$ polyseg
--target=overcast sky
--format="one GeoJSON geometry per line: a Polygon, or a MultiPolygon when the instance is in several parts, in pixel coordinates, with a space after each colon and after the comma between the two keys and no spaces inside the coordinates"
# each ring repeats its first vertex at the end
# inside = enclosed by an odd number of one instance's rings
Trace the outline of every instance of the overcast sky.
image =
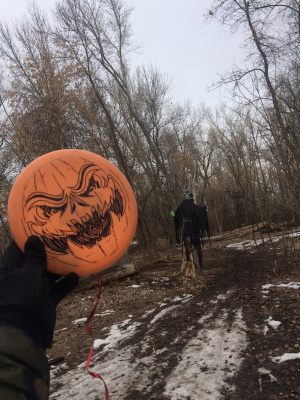
{"type": "MultiPolygon", "coordinates": [[[[226,32],[224,28],[215,23],[209,25],[205,20],[204,15],[209,8],[212,0],[127,0],[134,8],[131,21],[135,40],[140,46],[140,53],[134,57],[134,62],[138,64],[155,65],[172,80],[172,92],[175,100],[182,103],[189,98],[193,104],[197,105],[202,102],[210,106],[217,105],[222,98],[222,94],[218,90],[208,94],[208,87],[218,80],[221,74],[226,72],[234,63],[243,64],[243,53],[240,47],[242,43],[242,36],[237,34],[233,36],[226,32]]],[[[27,8],[27,0],[0,0],[0,16],[6,18],[15,19],[25,13],[27,8]]],[[[57,0],[36,0],[37,4],[46,10],[53,8],[57,0]]]]}

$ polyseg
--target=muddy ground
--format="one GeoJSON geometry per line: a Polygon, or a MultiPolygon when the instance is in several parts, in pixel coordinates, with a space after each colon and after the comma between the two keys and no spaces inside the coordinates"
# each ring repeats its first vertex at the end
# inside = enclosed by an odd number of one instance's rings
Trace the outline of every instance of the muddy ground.
{"type": "MultiPolygon", "coordinates": [[[[90,325],[98,338],[105,328],[124,321],[129,313],[136,322],[150,309],[167,299],[178,297],[188,293],[194,295],[194,301],[177,313],[174,319],[171,314],[157,328],[168,332],[163,336],[152,331],[151,344],[152,349],[143,350],[143,338],[149,334],[149,320],[144,317],[144,329],[139,330],[140,337],[132,336],[137,357],[152,352],[163,359],[164,355],[158,351],[175,343],[167,359],[158,361],[165,362],[164,374],[166,378],[176,366],[182,350],[186,343],[174,339],[182,332],[188,332],[190,338],[194,333],[189,327],[204,314],[212,311],[211,319],[220,314],[220,307],[228,309],[242,309],[242,315],[246,325],[245,329],[247,344],[241,355],[243,360],[239,369],[227,383],[236,390],[226,390],[226,385],[221,391],[221,398],[233,400],[255,400],[300,399],[300,359],[276,363],[271,358],[287,353],[300,353],[300,290],[283,287],[279,290],[274,287],[269,288],[267,296],[262,293],[262,285],[300,282],[300,258],[295,245],[293,249],[293,258],[288,261],[279,255],[275,260],[271,246],[259,247],[241,250],[226,247],[229,243],[241,241],[240,237],[214,241],[211,248],[207,243],[204,248],[205,267],[202,276],[195,280],[185,279],[178,275],[181,263],[181,250],[177,247],[160,250],[147,256],[136,249],[130,251],[139,269],[139,274],[103,285],[101,300],[96,313],[107,310],[115,310],[111,314],[93,319],[90,325]],[[269,329],[268,334],[262,332],[270,315],[274,320],[281,321],[280,329],[269,329]],[[230,293],[216,309],[210,310],[213,299],[226,293],[230,293]],[[271,375],[261,371],[272,371],[271,375]]],[[[86,331],[84,322],[75,324],[71,322],[86,317],[91,313],[99,288],[95,287],[88,290],[72,293],[58,306],[56,330],[53,347],[48,355],[53,368],[65,363],[67,370],[74,368],[85,361],[91,346],[91,338],[86,331]]],[[[157,384],[157,377],[153,376],[153,386],[144,391],[131,388],[123,399],[111,396],[116,400],[171,400],[163,395],[163,384],[157,384]]],[[[53,392],[59,388],[54,378],[51,387],[53,392]]],[[[232,317],[229,311],[226,318],[232,317]]],[[[186,400],[195,398],[187,396],[186,400]]]]}

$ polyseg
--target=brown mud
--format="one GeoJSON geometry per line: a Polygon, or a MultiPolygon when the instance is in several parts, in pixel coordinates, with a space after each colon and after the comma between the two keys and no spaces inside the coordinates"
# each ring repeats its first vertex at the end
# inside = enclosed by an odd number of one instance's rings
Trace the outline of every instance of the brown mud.
{"type": "MultiPolygon", "coordinates": [[[[184,279],[179,275],[181,260],[181,250],[177,247],[161,250],[147,257],[136,250],[131,252],[138,266],[140,273],[136,275],[104,285],[97,313],[114,309],[113,313],[93,319],[90,325],[96,337],[106,328],[125,320],[130,313],[134,321],[143,321],[143,326],[139,329],[139,333],[130,339],[135,347],[136,357],[147,356],[143,351],[143,338],[149,335],[149,319],[145,318],[146,313],[164,301],[189,293],[194,296],[194,300],[181,309],[173,319],[171,312],[152,332],[151,342],[152,350],[157,352],[158,363],[165,363],[164,373],[166,379],[178,363],[178,357],[189,339],[195,335],[196,321],[203,315],[211,311],[211,318],[205,323],[210,324],[222,311],[220,307],[230,310],[242,309],[242,314],[246,327],[247,346],[241,355],[243,360],[239,369],[227,383],[236,390],[227,392],[225,386],[221,392],[222,399],[235,400],[251,400],[300,399],[300,360],[296,359],[279,363],[274,362],[272,358],[287,353],[300,353],[300,290],[284,287],[278,288],[274,286],[268,289],[268,293],[263,293],[262,286],[266,284],[278,284],[292,282],[300,282],[300,263],[296,252],[292,263],[288,261],[274,262],[274,255],[271,248],[259,246],[253,249],[237,250],[226,246],[239,239],[232,239],[213,241],[211,249],[207,243],[204,248],[204,259],[205,265],[202,276],[194,280],[184,279]],[[270,316],[281,323],[279,330],[270,327],[266,335],[263,330],[270,316]],[[212,310],[211,303],[215,297],[231,292],[226,298],[212,310]],[[185,341],[174,340],[183,330],[186,334],[185,341]],[[170,346],[168,357],[157,351],[170,346]],[[168,332],[163,336],[159,334],[159,330],[168,332]]],[[[56,366],[63,363],[67,365],[67,370],[74,368],[86,360],[91,344],[91,338],[85,328],[85,322],[73,324],[72,321],[88,317],[92,309],[99,289],[95,288],[70,294],[58,307],[56,330],[53,347],[48,353],[50,363],[56,366]]],[[[145,393],[132,389],[123,400],[171,400],[164,396],[164,378],[159,385],[154,373],[152,387],[145,393]]],[[[51,385],[53,391],[58,389],[54,379],[51,385]]],[[[233,315],[229,312],[226,318],[230,319],[233,315]]]]}

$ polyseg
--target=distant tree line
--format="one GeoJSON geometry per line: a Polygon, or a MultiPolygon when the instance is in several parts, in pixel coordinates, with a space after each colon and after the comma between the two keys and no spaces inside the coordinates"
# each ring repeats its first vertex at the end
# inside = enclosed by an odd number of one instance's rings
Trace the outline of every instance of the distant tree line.
{"type": "Polygon", "coordinates": [[[215,20],[235,31],[243,31],[246,36],[245,47],[248,55],[244,66],[237,66],[216,85],[225,85],[233,101],[230,106],[222,105],[213,111],[202,105],[197,108],[173,101],[168,78],[152,66],[132,67],[131,56],[136,47],[132,38],[130,19],[131,11],[122,0],[66,0],[58,2],[52,16],[45,15],[34,4],[28,11],[27,18],[14,24],[2,21],[0,25],[0,151],[1,155],[0,172],[0,224],[3,248],[9,240],[6,211],[8,197],[13,180],[27,164],[44,153],[63,148],[79,148],[95,152],[115,163],[126,176],[133,188],[138,202],[139,216],[137,234],[138,242],[145,247],[155,245],[157,238],[167,238],[170,242],[174,241],[173,222],[170,212],[181,200],[190,178],[196,176],[196,200],[199,205],[207,204],[212,234],[258,222],[298,223],[300,212],[300,76],[299,72],[300,4],[297,0],[276,1],[214,0],[206,18],[215,20]]]}

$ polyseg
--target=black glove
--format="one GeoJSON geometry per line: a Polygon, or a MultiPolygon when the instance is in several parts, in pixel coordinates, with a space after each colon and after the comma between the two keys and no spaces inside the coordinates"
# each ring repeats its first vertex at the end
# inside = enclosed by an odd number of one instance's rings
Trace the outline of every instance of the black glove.
{"type": "Polygon", "coordinates": [[[46,349],[52,346],[54,332],[56,319],[56,306],[69,292],[77,286],[79,278],[77,274],[71,273],[55,282],[52,275],[46,272],[47,259],[44,245],[37,236],[32,236],[26,241],[24,255],[14,242],[10,244],[3,255],[0,267],[0,326],[11,326],[19,328],[27,332],[35,341],[46,349]]]}

